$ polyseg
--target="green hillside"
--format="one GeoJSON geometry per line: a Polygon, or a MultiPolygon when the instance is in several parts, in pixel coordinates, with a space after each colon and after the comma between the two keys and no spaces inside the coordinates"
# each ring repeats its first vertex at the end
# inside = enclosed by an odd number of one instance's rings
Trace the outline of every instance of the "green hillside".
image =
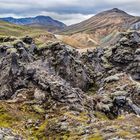
{"type": "Polygon", "coordinates": [[[6,22],[0,21],[0,35],[9,36],[14,36],[18,37],[19,36],[32,35],[37,33],[41,33],[44,32],[45,33],[46,32],[47,34],[47,30],[44,30],[43,28],[43,30],[39,28],[28,27],[11,24],[6,22]]]}

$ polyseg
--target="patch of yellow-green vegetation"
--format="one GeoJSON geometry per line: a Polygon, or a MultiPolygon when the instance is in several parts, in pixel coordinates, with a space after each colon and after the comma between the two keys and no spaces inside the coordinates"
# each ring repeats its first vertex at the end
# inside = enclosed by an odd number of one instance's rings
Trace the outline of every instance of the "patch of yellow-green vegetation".
{"type": "Polygon", "coordinates": [[[71,140],[80,138],[82,137],[77,134],[80,134],[82,131],[82,126],[86,126],[86,123],[88,119],[86,113],[80,113],[79,115],[75,115],[71,112],[66,112],[61,110],[59,113],[55,112],[55,116],[54,113],[49,118],[42,122],[38,129],[38,130],[33,132],[33,136],[38,139],[42,139],[42,138],[47,140],[47,138],[52,139],[61,140],[59,139],[66,140],[71,140]],[[67,121],[66,122],[64,121],[66,123],[66,127],[64,130],[61,126],[62,123],[61,120],[61,119],[64,118],[64,115],[67,121]],[[78,122],[82,125],[76,126],[74,128],[75,123],[79,123],[78,122]],[[68,130],[67,128],[68,126],[68,130]]]}
{"type": "MultiPolygon", "coordinates": [[[[30,105],[16,104],[11,104],[3,102],[0,102],[0,127],[10,128],[15,132],[24,137],[28,139],[29,138],[33,135],[34,137],[34,135],[29,133],[29,131],[26,127],[26,123],[27,123],[29,119],[33,120],[33,122],[36,122],[38,120],[42,121],[44,120],[43,116],[45,115],[40,115],[40,113],[43,113],[42,110],[38,109],[38,111],[34,111],[30,105]]],[[[41,123],[39,129],[32,128],[34,133],[36,134],[38,131],[38,135],[44,134],[43,132],[46,125],[46,122],[44,123],[45,122],[41,123]]],[[[34,140],[36,138],[38,140],[35,136],[34,140]]]]}
{"type": "Polygon", "coordinates": [[[49,41],[51,42],[41,43],[39,43],[41,44],[36,47],[40,50],[43,49],[46,49],[54,45],[56,45],[60,42],[53,42],[49,41]]]}
{"type": "Polygon", "coordinates": [[[43,49],[47,48],[47,44],[45,43],[42,44],[41,41],[39,46],[38,44],[38,49],[43,49]]]}
{"type": "Polygon", "coordinates": [[[95,115],[98,119],[105,120],[109,120],[107,116],[103,113],[98,111],[97,112],[96,110],[95,115]]]}
{"type": "Polygon", "coordinates": [[[26,120],[29,119],[37,120],[38,119],[42,119],[43,115],[40,115],[40,109],[42,114],[42,110],[44,109],[37,107],[39,108],[34,108],[33,105],[28,104],[24,104],[20,106],[20,111],[25,114],[24,117],[26,120]]]}
{"type": "Polygon", "coordinates": [[[87,122],[88,118],[87,114],[85,113],[81,113],[77,116],[76,116],[70,112],[65,112],[67,113],[63,114],[71,119],[82,122],[87,122]]]}
{"type": "Polygon", "coordinates": [[[124,130],[120,130],[122,131],[117,132],[117,135],[121,137],[122,138],[124,138],[131,135],[131,133],[124,130]]]}
{"type": "Polygon", "coordinates": [[[117,120],[124,120],[125,118],[125,116],[123,115],[119,115],[121,116],[118,116],[117,120]]]}
{"type": "Polygon", "coordinates": [[[70,136],[69,131],[70,130],[61,130],[60,126],[58,126],[59,122],[59,116],[57,116],[47,119],[43,122],[42,123],[38,129],[37,131],[34,131],[33,136],[39,140],[47,140],[47,138],[52,139],[56,139],[54,140],[58,139],[58,140],[62,139],[66,139],[70,136]]]}
{"type": "Polygon", "coordinates": [[[109,69],[113,67],[113,65],[109,63],[105,63],[104,66],[104,68],[109,69]]]}
{"type": "MultiPolygon", "coordinates": [[[[23,42],[20,37],[16,37],[6,36],[1,36],[0,34],[0,42],[2,46],[6,46],[10,47],[14,46],[18,43],[23,43],[26,48],[30,47],[26,44],[24,43],[23,42]]],[[[9,48],[9,50],[13,50],[13,48],[9,48]]]]}
{"type": "Polygon", "coordinates": [[[0,43],[0,45],[5,47],[6,46],[10,47],[8,46],[10,46],[11,48],[12,44],[11,42],[3,42],[5,43],[0,43]]]}
{"type": "Polygon", "coordinates": [[[42,123],[37,130],[33,128],[32,128],[28,130],[32,132],[32,133],[30,137],[29,136],[30,140],[32,138],[38,140],[46,140],[47,138],[45,133],[46,131],[46,127],[48,123],[47,119],[46,121],[42,122],[42,123]]]}
{"type": "Polygon", "coordinates": [[[16,53],[17,51],[17,49],[13,48],[9,48],[8,50],[7,48],[7,53],[10,53],[8,54],[12,53],[16,53]]]}
{"type": "Polygon", "coordinates": [[[45,112],[45,110],[38,105],[33,105],[32,107],[35,112],[40,114],[44,114],[45,112]]]}
{"type": "Polygon", "coordinates": [[[35,39],[35,44],[39,47],[43,47],[40,45],[45,45],[47,44],[41,41],[43,40],[35,39]]]}
{"type": "Polygon", "coordinates": [[[37,28],[30,27],[18,25],[11,24],[6,22],[0,21],[0,35],[7,36],[16,36],[16,37],[29,35],[38,34],[36,33],[40,34],[39,33],[41,34],[42,32],[47,32],[47,30],[45,31],[45,29],[37,28]]]}
{"type": "Polygon", "coordinates": [[[16,120],[17,120],[19,119],[15,118],[10,114],[9,114],[7,110],[5,110],[5,109],[1,104],[0,107],[0,127],[11,127],[16,120]]]}
{"type": "Polygon", "coordinates": [[[89,136],[88,140],[103,140],[103,137],[99,134],[98,133],[96,134],[96,133],[91,136],[89,136]]]}
{"type": "Polygon", "coordinates": [[[17,40],[16,40],[11,43],[13,47],[14,46],[18,44],[18,43],[22,43],[24,46],[24,47],[28,49],[28,48],[31,46],[27,44],[22,41],[21,38],[17,38],[17,40]]]}

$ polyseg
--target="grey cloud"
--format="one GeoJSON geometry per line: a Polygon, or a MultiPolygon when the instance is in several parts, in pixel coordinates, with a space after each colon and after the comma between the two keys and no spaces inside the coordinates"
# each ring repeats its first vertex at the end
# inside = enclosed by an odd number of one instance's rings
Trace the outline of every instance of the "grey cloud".
{"type": "Polygon", "coordinates": [[[62,21],[67,24],[69,24],[79,22],[85,19],[86,19],[94,14],[95,14],[104,10],[110,9],[116,7],[126,11],[126,12],[137,15],[140,15],[139,4],[140,6],[140,0],[93,0],[26,0],[22,1],[18,0],[0,0],[0,16],[8,16],[21,17],[34,16],[39,15],[44,13],[46,15],[52,16],[52,17],[62,21]]]}

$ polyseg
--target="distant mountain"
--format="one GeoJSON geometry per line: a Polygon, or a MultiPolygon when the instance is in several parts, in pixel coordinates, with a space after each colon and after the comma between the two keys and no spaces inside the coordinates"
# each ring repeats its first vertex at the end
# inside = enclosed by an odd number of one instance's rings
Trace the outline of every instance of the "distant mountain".
{"type": "Polygon", "coordinates": [[[55,20],[48,16],[37,16],[37,17],[21,18],[17,19],[12,17],[0,18],[0,20],[15,24],[19,25],[23,25],[36,27],[47,28],[50,30],[57,29],[62,29],[67,26],[63,23],[59,21],[55,20]]]}
{"type": "Polygon", "coordinates": [[[72,25],[65,28],[62,32],[62,34],[68,35],[72,35],[77,34],[76,36],[78,40],[81,40],[81,36],[82,36],[83,39],[83,36],[85,34],[89,34],[93,37],[90,39],[94,39],[98,44],[104,43],[102,42],[107,42],[115,35],[119,33],[117,32],[122,32],[128,30],[140,30],[140,17],[133,16],[119,9],[115,8],[110,10],[102,12],[94,16],[89,19],[77,24],[72,25]],[[82,35],[81,34],[81,33],[84,34],[82,35]]]}
{"type": "Polygon", "coordinates": [[[89,19],[77,24],[72,25],[65,28],[64,32],[73,34],[74,33],[83,32],[90,33],[94,33],[98,30],[104,29],[112,31],[112,30],[117,29],[129,29],[127,28],[136,29],[140,29],[140,17],[136,17],[128,14],[120,9],[115,8],[110,10],[102,12],[94,16],[89,19]]]}

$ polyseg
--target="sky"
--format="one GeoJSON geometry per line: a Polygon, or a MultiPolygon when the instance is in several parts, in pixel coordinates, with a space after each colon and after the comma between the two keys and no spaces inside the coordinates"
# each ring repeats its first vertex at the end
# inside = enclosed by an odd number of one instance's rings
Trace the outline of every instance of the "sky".
{"type": "Polygon", "coordinates": [[[0,17],[7,17],[11,16],[16,18],[29,17],[33,17],[39,15],[51,16],[53,18],[57,20],[61,21],[66,24],[69,25],[73,24],[78,23],[89,18],[98,13],[102,11],[107,10],[114,8],[118,8],[127,12],[130,14],[138,16],[139,15],[140,17],[140,7],[139,9],[140,4],[140,0],[0,0],[0,17]]]}

